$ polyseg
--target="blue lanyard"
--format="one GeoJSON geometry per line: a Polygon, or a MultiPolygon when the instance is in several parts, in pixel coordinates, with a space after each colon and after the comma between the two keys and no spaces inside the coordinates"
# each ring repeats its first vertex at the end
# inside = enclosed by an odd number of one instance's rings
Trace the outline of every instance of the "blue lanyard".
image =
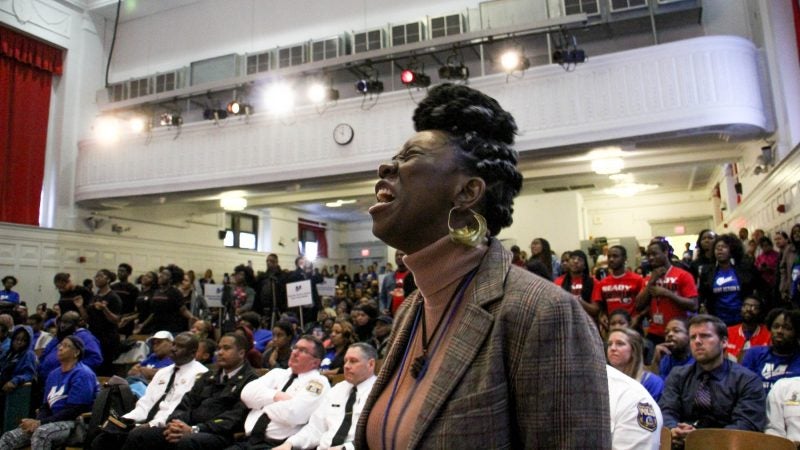
{"type": "MultiPolygon", "coordinates": [[[[387,449],[386,437],[389,412],[393,404],[408,357],[410,353],[414,337],[422,315],[423,304],[418,308],[412,328],[410,337],[404,353],[384,415],[381,436],[382,448],[387,449]]],[[[463,298],[467,288],[477,272],[479,267],[475,267],[461,282],[454,305],[451,309],[445,326],[441,333],[438,337],[430,353],[432,358],[439,346],[456,313],[463,298]]],[[[426,363],[416,380],[410,394],[406,399],[400,412],[397,423],[401,422],[415,391],[418,387],[427,369],[427,363],[426,363]]],[[[397,430],[394,431],[391,441],[391,449],[396,449],[396,442],[397,430]]]]}

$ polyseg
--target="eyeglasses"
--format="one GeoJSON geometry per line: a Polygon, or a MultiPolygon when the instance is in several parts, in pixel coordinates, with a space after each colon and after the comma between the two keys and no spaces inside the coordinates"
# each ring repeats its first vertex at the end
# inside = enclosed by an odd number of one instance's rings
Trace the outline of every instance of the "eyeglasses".
{"type": "Polygon", "coordinates": [[[297,351],[304,354],[314,357],[316,357],[315,356],[312,351],[306,348],[295,345],[295,346],[292,347],[292,351],[297,351]]]}

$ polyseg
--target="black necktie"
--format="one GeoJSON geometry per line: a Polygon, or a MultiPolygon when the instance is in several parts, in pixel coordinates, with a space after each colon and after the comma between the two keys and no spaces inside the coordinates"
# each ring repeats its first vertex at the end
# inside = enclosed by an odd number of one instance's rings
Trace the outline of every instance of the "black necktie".
{"type": "MultiPolygon", "coordinates": [[[[251,445],[256,445],[264,442],[266,437],[266,430],[270,422],[270,417],[266,414],[262,414],[255,424],[247,443],[251,445]]],[[[288,380],[281,390],[281,392],[285,392],[297,377],[293,372],[288,380]]]]}
{"type": "Polygon", "coordinates": [[[229,378],[227,374],[224,374],[221,380],[222,383],[224,384],[228,382],[229,378]]]}
{"type": "Polygon", "coordinates": [[[146,423],[147,422],[151,421],[158,411],[160,405],[166,397],[173,385],[176,377],[176,375],[179,369],[176,364],[169,379],[164,393],[158,400],[150,410],[146,419],[146,423]]]}
{"type": "Polygon", "coordinates": [[[357,392],[357,387],[353,385],[345,407],[345,412],[343,420],[332,440],[331,446],[344,445],[352,423],[353,407],[356,400],[357,392]]]}
{"type": "Polygon", "coordinates": [[[707,412],[711,410],[712,398],[711,393],[710,382],[711,374],[708,372],[703,372],[700,377],[700,383],[695,393],[694,401],[695,405],[700,412],[707,412]]]}

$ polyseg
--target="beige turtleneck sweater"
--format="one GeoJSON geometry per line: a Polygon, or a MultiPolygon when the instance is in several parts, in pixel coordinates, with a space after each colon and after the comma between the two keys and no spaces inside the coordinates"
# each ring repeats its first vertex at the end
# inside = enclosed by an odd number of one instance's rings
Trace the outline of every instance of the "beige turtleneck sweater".
{"type": "Polygon", "coordinates": [[[475,248],[454,243],[446,236],[421,250],[404,257],[404,262],[414,275],[415,281],[424,299],[425,316],[427,332],[431,334],[441,318],[443,322],[435,336],[429,336],[428,369],[419,381],[410,375],[410,367],[416,357],[422,355],[422,325],[418,325],[415,334],[411,337],[406,361],[401,373],[395,372],[371,410],[367,426],[367,440],[370,449],[407,449],[415,423],[428,392],[442,362],[451,337],[463,315],[467,300],[473,290],[474,279],[466,289],[460,303],[456,307],[457,297],[450,308],[456,308],[454,317],[448,326],[449,311],[447,305],[464,277],[479,265],[488,248],[484,243],[475,248]],[[397,391],[392,399],[392,391],[397,382],[397,391]],[[436,342],[443,333],[442,340],[436,348],[436,342]],[[390,398],[391,405],[387,413],[390,398]]]}

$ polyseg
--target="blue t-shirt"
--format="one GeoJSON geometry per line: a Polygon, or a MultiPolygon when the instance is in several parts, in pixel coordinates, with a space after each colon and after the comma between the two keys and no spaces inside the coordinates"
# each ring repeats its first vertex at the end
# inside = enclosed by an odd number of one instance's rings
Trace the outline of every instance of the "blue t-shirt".
{"type": "Polygon", "coordinates": [[[728,326],[736,325],[742,322],[741,314],[742,300],[740,292],[740,283],[732,266],[727,269],[721,269],[716,272],[713,282],[713,293],[716,299],[713,313],[722,320],[728,326]]]}
{"type": "Polygon", "coordinates": [[[53,414],[57,413],[67,405],[75,406],[78,405],[90,405],[94,403],[98,388],[98,383],[94,372],[81,362],[78,362],[72,369],[66,372],[62,372],[61,367],[56,368],[48,375],[44,390],[45,396],[44,401],[49,405],[50,409],[53,414]]]}
{"type": "Polygon", "coordinates": [[[160,369],[168,366],[173,364],[173,361],[168,357],[161,358],[159,359],[156,354],[152,353],[148,357],[141,361],[140,364],[141,367],[153,368],[160,369]]]}
{"type": "Polygon", "coordinates": [[[20,298],[18,293],[13,291],[0,290],[0,301],[3,301],[12,303],[19,304],[20,298]]]}
{"type": "Polygon", "coordinates": [[[673,368],[696,362],[690,354],[686,359],[681,361],[677,360],[671,355],[664,355],[661,359],[659,363],[659,372],[662,379],[666,380],[673,368]]]}
{"type": "Polygon", "coordinates": [[[328,349],[320,365],[319,370],[327,370],[331,369],[331,365],[336,357],[336,348],[328,349]]]}
{"type": "Polygon", "coordinates": [[[658,401],[660,399],[662,392],[664,388],[664,383],[663,379],[659,376],[650,372],[645,371],[642,376],[641,383],[654,399],[654,400],[658,401]]]}
{"type": "Polygon", "coordinates": [[[788,356],[780,356],[773,353],[770,346],[758,346],[747,350],[742,361],[742,365],[758,375],[762,379],[765,394],[768,394],[771,388],[779,379],[800,376],[800,353],[796,353],[788,356]]]}
{"type": "Polygon", "coordinates": [[[273,336],[272,331],[264,329],[257,329],[254,333],[254,348],[262,354],[265,350],[267,344],[272,340],[273,336]]]}

